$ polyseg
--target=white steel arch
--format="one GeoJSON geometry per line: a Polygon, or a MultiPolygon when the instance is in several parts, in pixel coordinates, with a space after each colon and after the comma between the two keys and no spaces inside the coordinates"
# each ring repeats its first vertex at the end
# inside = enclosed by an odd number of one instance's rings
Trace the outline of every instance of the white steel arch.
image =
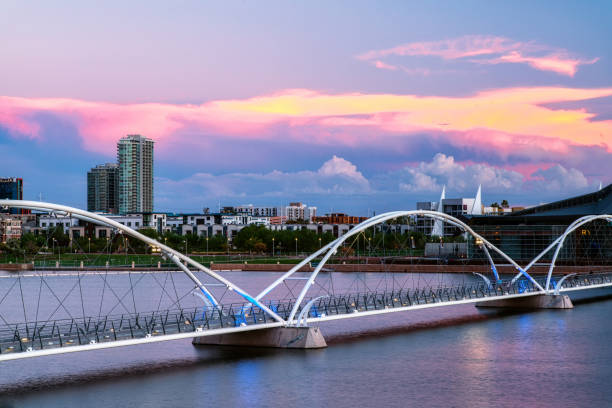
{"type": "Polygon", "coordinates": [[[128,235],[140,240],[152,246],[158,247],[174,261],[181,269],[195,284],[211,302],[214,306],[218,303],[202,282],[184,265],[180,261],[184,262],[200,270],[226,286],[230,290],[234,291],[251,303],[262,309],[278,322],[286,322],[281,317],[242,289],[227,279],[183,254],[122,224],[103,216],[86,211],[71,207],[49,203],[32,201],[14,200],[0,200],[0,207],[7,208],[17,208],[37,210],[57,213],[61,213],[91,222],[108,225],[117,229],[128,235]]]}
{"type": "MultiPolygon", "coordinates": [[[[275,281],[258,295],[255,299],[260,299],[271,290],[313,259],[321,254],[325,254],[303,287],[287,320],[288,324],[292,324],[300,305],[313,282],[328,260],[347,239],[365,230],[370,227],[398,217],[418,215],[445,221],[462,229],[483,243],[483,248],[488,248],[496,252],[516,268],[519,272],[532,282],[540,291],[545,292],[545,289],[511,258],[502,251],[474,231],[466,224],[454,217],[441,212],[422,210],[413,210],[409,211],[396,211],[382,214],[367,220],[353,228],[344,235],[312,254],[275,281]]],[[[494,272],[495,267],[492,265],[494,272]]]]}
{"type": "Polygon", "coordinates": [[[606,215],[595,215],[583,217],[571,224],[566,230],[559,238],[558,243],[550,264],[546,282],[546,290],[550,292],[550,283],[555,264],[561,249],[567,236],[577,229],[583,225],[599,219],[603,219],[612,222],[612,215],[604,214],[606,215]]]}
{"type": "MultiPolygon", "coordinates": [[[[298,271],[304,266],[317,257],[329,250],[342,237],[340,237],[324,246],[301,261],[263,290],[255,297],[258,301],[286,279],[298,271]]],[[[365,228],[371,226],[378,224],[382,218],[390,217],[393,214],[397,214],[396,217],[400,217],[403,212],[401,211],[395,211],[377,215],[370,218],[359,224],[365,228]]],[[[487,248],[483,241],[482,247],[491,265],[492,271],[497,281],[499,281],[499,275],[487,248]]],[[[442,217],[437,217],[432,215],[431,218],[443,220],[460,228],[464,228],[462,226],[454,222],[450,219],[445,219],[442,217]]]]}
{"type": "MultiPolygon", "coordinates": [[[[530,261],[528,265],[523,269],[527,271],[550,250],[556,246],[562,239],[562,235],[554,240],[551,244],[538,255],[530,261]]],[[[583,220],[588,218],[592,216],[584,216],[574,221],[568,228],[569,228],[583,220]]],[[[519,272],[511,281],[511,283],[515,283],[515,281],[522,275],[519,272]]]]}
{"type": "MultiPolygon", "coordinates": [[[[594,220],[599,219],[605,219],[612,222],[612,215],[606,214],[601,215],[590,215],[581,217],[577,219],[568,226],[563,234],[558,237],[529,263],[524,269],[526,271],[530,269],[533,265],[552,249],[556,247],[549,269],[547,276],[546,286],[545,290],[549,293],[551,292],[550,283],[556,260],[566,238],[569,234],[581,226],[594,220]]],[[[521,276],[520,272],[510,281],[513,283],[521,276]]]]}

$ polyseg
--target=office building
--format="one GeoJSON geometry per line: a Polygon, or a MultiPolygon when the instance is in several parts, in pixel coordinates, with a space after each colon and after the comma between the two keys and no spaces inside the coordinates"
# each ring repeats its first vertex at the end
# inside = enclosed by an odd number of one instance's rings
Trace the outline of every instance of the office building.
{"type": "MultiPolygon", "coordinates": [[[[11,178],[0,178],[0,199],[19,200],[23,200],[23,178],[17,178],[13,177],[11,178]]],[[[9,212],[12,214],[19,214],[26,213],[22,210],[12,208],[3,212],[9,212]]]]}
{"type": "Polygon", "coordinates": [[[117,146],[119,193],[119,214],[149,212],[153,212],[153,141],[140,135],[129,135],[119,140],[117,146]]]}
{"type": "MultiPolygon", "coordinates": [[[[546,248],[567,229],[570,224],[582,216],[612,214],[612,183],[606,187],[594,192],[528,208],[501,216],[483,216],[477,215],[465,217],[471,228],[520,264],[526,264],[546,248]]],[[[595,220],[572,232],[566,239],[559,253],[558,263],[580,261],[586,264],[610,265],[612,250],[612,223],[606,220],[595,220]]],[[[549,251],[540,262],[545,263],[552,257],[554,251],[549,251]]]]}
{"type": "Polygon", "coordinates": [[[99,165],[91,169],[87,175],[87,205],[88,211],[95,212],[99,212],[115,214],[118,212],[119,201],[118,192],[118,165],[113,163],[106,163],[108,164],[99,165]]]}

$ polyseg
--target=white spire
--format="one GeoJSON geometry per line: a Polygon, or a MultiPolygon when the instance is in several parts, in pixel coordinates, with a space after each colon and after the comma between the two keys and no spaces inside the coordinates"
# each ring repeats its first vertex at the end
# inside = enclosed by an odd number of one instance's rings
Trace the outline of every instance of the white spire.
{"type": "Polygon", "coordinates": [[[445,198],[445,186],[444,184],[441,194],[440,199],[438,204],[438,208],[437,211],[442,212],[443,210],[443,204],[442,202],[445,198]]]}
{"type": "MultiPolygon", "coordinates": [[[[434,223],[432,230],[432,236],[440,236],[440,237],[444,235],[443,222],[442,220],[435,220],[434,223]]],[[[443,201],[445,198],[445,184],[443,187],[438,205],[437,211],[442,212],[443,212],[443,201]]]]}
{"type": "Polygon", "coordinates": [[[602,190],[603,186],[602,187],[602,183],[600,180],[599,187],[598,191],[602,190]]]}
{"type": "Polygon", "coordinates": [[[472,215],[482,215],[482,208],[481,189],[481,185],[479,185],[473,205],[473,206],[470,213],[472,215]]]}

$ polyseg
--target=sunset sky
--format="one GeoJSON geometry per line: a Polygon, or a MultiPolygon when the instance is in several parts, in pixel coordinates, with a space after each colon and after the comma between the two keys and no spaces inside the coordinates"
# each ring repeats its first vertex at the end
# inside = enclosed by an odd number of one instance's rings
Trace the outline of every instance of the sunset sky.
{"type": "Polygon", "coordinates": [[[375,210],[414,209],[416,201],[437,199],[444,184],[448,197],[473,196],[481,183],[485,203],[507,199],[515,205],[537,204],[595,190],[612,182],[612,2],[606,1],[433,1],[427,2],[375,1],[149,1],[61,2],[8,0],[0,3],[0,177],[24,177],[25,197],[86,208],[86,171],[97,164],[116,161],[116,141],[125,134],[139,133],[155,140],[155,210],[200,211],[204,207],[246,204],[283,205],[296,200],[319,206],[319,212],[344,211],[362,214],[375,210]]]}

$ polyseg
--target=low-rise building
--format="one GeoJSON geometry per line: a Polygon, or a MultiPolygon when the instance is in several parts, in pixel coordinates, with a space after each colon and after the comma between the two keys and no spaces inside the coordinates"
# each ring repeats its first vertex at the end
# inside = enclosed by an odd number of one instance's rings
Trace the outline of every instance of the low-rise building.
{"type": "Polygon", "coordinates": [[[123,225],[131,228],[137,230],[141,228],[145,227],[143,220],[143,214],[129,214],[127,215],[120,215],[106,216],[110,219],[123,225]]]}
{"type": "Polygon", "coordinates": [[[3,214],[0,214],[0,242],[5,243],[10,240],[15,239],[20,239],[22,234],[22,222],[20,218],[16,216],[12,216],[3,214]]]}
{"type": "Polygon", "coordinates": [[[308,207],[307,205],[300,202],[293,202],[285,207],[283,215],[287,217],[287,221],[298,221],[302,220],[306,221],[311,222],[316,215],[317,207],[308,207]]]}
{"type": "Polygon", "coordinates": [[[326,224],[351,224],[355,225],[360,223],[368,219],[368,217],[355,216],[351,216],[347,214],[343,213],[333,213],[322,216],[314,217],[312,221],[315,223],[326,224]]]}
{"type": "Polygon", "coordinates": [[[236,212],[241,213],[245,213],[252,216],[259,217],[276,217],[280,215],[280,211],[279,207],[263,206],[255,206],[251,204],[245,204],[247,205],[242,205],[235,208],[236,212]]]}
{"type": "Polygon", "coordinates": [[[38,216],[38,227],[44,230],[46,230],[62,226],[64,233],[68,233],[69,228],[73,227],[78,225],[78,219],[72,217],[66,216],[58,216],[47,214],[42,214],[38,216]]]}

